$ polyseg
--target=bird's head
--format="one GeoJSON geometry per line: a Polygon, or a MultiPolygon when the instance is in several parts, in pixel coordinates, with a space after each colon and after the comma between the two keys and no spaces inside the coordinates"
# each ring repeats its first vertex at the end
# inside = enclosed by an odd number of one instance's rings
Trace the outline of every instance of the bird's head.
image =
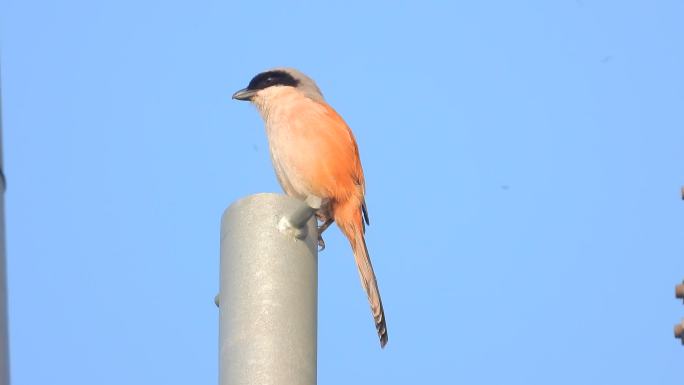
{"type": "Polygon", "coordinates": [[[258,106],[262,106],[272,101],[278,97],[288,94],[294,94],[304,96],[317,101],[323,101],[323,96],[316,84],[312,79],[296,69],[283,67],[269,70],[260,73],[253,77],[246,88],[240,90],[234,93],[232,99],[250,101],[258,106]]]}

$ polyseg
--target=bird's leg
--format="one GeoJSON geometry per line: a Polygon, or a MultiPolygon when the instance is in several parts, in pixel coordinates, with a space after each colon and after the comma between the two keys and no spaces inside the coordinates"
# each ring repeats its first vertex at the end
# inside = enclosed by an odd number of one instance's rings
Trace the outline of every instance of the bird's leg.
{"type": "Polygon", "coordinates": [[[325,243],[322,237],[322,233],[334,222],[334,218],[328,218],[323,221],[323,224],[318,227],[318,241],[319,251],[323,251],[325,248],[325,243]]]}

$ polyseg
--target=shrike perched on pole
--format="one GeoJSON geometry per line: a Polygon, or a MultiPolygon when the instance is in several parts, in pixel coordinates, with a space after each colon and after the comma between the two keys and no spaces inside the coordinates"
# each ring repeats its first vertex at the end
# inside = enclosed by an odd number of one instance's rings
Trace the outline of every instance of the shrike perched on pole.
{"type": "Polygon", "coordinates": [[[350,242],[363,286],[369,300],[381,346],[384,347],[388,340],[384,311],[377,283],[364,238],[365,224],[369,223],[365,200],[365,183],[357,145],[352,132],[340,115],[326,103],[321,92],[313,80],[299,71],[291,68],[276,68],[258,74],[251,80],[246,88],[236,92],[232,98],[239,100],[248,100],[256,106],[265,123],[273,165],[279,182],[286,194],[304,200],[311,197],[321,198],[322,204],[316,215],[322,224],[319,228],[319,244],[322,250],[325,246],[321,234],[332,222],[336,222],[350,242]]]}

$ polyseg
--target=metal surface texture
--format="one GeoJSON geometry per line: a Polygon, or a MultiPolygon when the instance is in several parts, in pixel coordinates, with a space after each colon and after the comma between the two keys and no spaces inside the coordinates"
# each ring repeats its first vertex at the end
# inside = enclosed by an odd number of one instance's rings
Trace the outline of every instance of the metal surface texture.
{"type": "Polygon", "coordinates": [[[317,231],[312,209],[299,200],[279,194],[256,194],[233,203],[223,214],[221,226],[221,256],[219,304],[220,321],[219,340],[219,385],[225,385],[312,385],[316,385],[317,303],[317,231]],[[302,224],[302,229],[292,228],[292,223],[302,224]]]}
{"type": "Polygon", "coordinates": [[[9,370],[9,350],[8,341],[7,288],[6,265],[5,228],[4,197],[6,186],[5,178],[3,170],[2,139],[2,106],[1,87],[0,89],[0,174],[1,178],[0,203],[0,385],[7,385],[10,383],[9,370]]]}

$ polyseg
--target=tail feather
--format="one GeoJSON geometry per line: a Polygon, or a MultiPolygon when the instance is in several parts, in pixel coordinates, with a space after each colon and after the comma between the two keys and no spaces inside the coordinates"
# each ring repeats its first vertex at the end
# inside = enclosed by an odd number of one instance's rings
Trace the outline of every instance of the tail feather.
{"type": "Polygon", "coordinates": [[[362,228],[363,222],[359,211],[355,211],[356,213],[354,220],[348,221],[342,221],[337,218],[335,219],[344,233],[350,241],[360,277],[363,287],[368,297],[377,332],[380,340],[381,347],[384,348],[388,340],[388,336],[383,306],[376,278],[367,248],[362,228]]]}
{"type": "Polygon", "coordinates": [[[381,347],[384,348],[388,341],[388,336],[384,310],[376,278],[368,252],[363,234],[358,234],[356,240],[357,245],[353,249],[356,262],[363,285],[368,297],[372,312],[381,347]]]}

